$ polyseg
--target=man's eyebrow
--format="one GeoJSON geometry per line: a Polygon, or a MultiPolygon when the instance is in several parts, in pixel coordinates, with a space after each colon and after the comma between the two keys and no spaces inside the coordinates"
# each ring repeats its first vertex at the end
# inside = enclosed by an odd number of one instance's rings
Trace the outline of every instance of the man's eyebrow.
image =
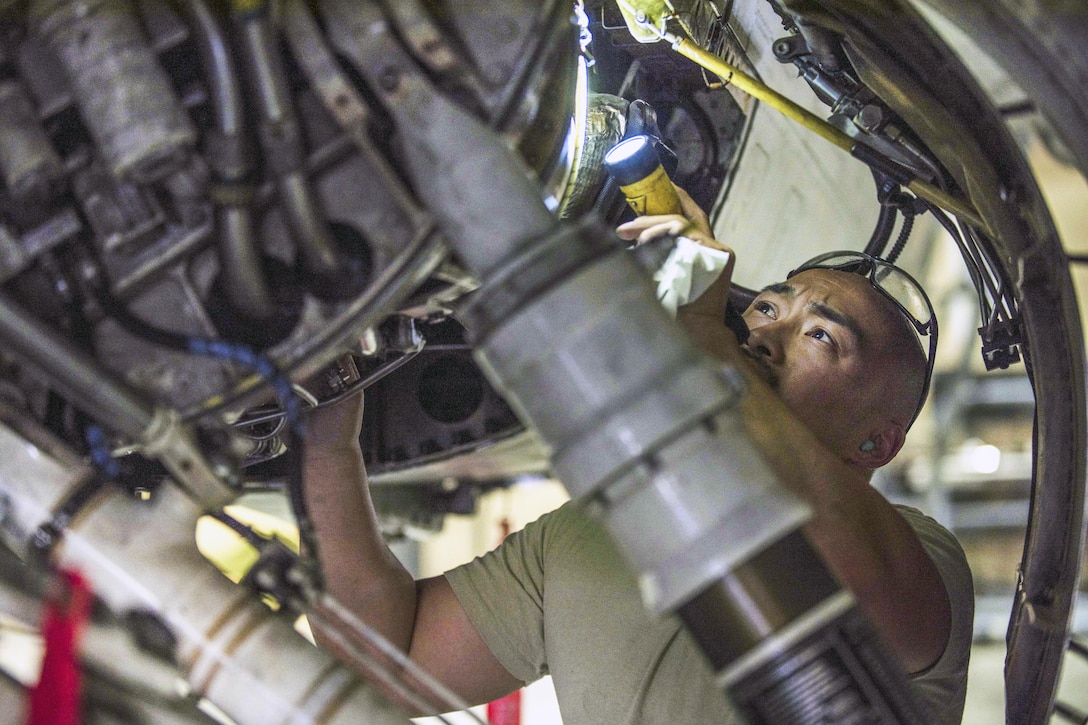
{"type": "Polygon", "coordinates": [[[785,282],[780,282],[778,283],[771,284],[761,289],[759,293],[773,293],[783,295],[789,297],[796,297],[796,287],[785,282]]]}
{"type": "MultiPolygon", "coordinates": [[[[832,307],[820,302],[812,302],[807,307],[817,315],[848,330],[859,342],[865,340],[865,334],[855,319],[832,307]]],[[[777,294],[792,298],[797,296],[797,288],[786,282],[772,283],[764,288],[759,292],[777,294]]]]}
{"type": "Polygon", "coordinates": [[[865,334],[855,319],[830,306],[820,302],[811,302],[808,307],[816,314],[831,322],[839,325],[845,328],[849,331],[860,341],[865,340],[865,334]]]}

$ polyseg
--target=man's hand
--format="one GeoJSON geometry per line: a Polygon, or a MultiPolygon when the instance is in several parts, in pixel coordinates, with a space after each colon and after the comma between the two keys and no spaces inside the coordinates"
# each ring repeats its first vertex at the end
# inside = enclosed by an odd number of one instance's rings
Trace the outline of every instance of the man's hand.
{"type": "Polygon", "coordinates": [[[677,319],[700,348],[711,355],[721,358],[724,354],[721,348],[724,335],[733,334],[724,323],[724,311],[728,298],[735,261],[735,255],[732,250],[714,239],[708,217],[683,189],[675,187],[685,216],[675,215],[643,216],[622,224],[615,230],[619,237],[640,245],[664,235],[684,236],[706,247],[729,253],[729,258],[719,277],[697,298],[680,307],[677,311],[677,319]]]}
{"type": "Polygon", "coordinates": [[[306,447],[307,455],[318,456],[342,455],[355,456],[359,449],[359,439],[363,414],[363,394],[358,394],[336,404],[305,412],[306,447]]]}
{"type": "Polygon", "coordinates": [[[638,217],[617,227],[616,232],[619,237],[627,241],[635,241],[638,246],[663,235],[683,236],[710,248],[726,251],[731,250],[714,239],[709,220],[706,214],[683,189],[674,185],[683,210],[683,215],[659,215],[638,217]]]}

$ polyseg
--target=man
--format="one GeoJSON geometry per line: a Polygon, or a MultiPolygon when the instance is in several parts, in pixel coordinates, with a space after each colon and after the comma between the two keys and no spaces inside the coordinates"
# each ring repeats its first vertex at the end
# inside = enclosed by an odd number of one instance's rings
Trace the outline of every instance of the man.
{"type": "MultiPolygon", "coordinates": [[[[949,533],[916,511],[892,506],[868,484],[872,470],[888,462],[898,451],[924,397],[927,361],[902,312],[873,283],[877,278],[847,269],[808,268],[762,291],[744,314],[751,335],[743,347],[721,321],[732,266],[728,263],[720,276],[697,300],[679,309],[678,320],[705,351],[739,368],[751,383],[741,408],[748,434],[777,474],[812,506],[813,517],[804,530],[838,578],[849,588],[911,678],[913,688],[942,723],[960,722],[965,688],[973,603],[970,578],[962,552],[949,533]]],[[[362,406],[358,399],[311,416],[304,465],[307,499],[318,534],[321,560],[329,591],[470,703],[489,701],[545,674],[552,674],[565,723],[728,723],[735,719],[698,652],[675,621],[655,619],[643,609],[636,584],[604,531],[572,502],[507,539],[494,553],[440,576],[416,583],[383,545],[368,496],[358,438],[362,406]]],[[[621,237],[643,241],[663,233],[679,233],[718,250],[704,214],[682,193],[686,217],[643,217],[618,228],[621,237]]]]}

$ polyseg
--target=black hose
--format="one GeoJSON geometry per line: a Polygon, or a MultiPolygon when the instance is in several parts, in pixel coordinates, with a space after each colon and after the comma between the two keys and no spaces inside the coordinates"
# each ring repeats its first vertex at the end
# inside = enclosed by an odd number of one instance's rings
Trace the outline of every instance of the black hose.
{"type": "Polygon", "coordinates": [[[864,250],[866,254],[874,257],[881,258],[896,222],[898,211],[893,205],[881,205],[876,225],[864,250]]]}
{"type": "Polygon", "coordinates": [[[215,127],[207,136],[206,157],[215,177],[215,186],[212,191],[218,242],[218,253],[223,281],[222,287],[234,308],[250,320],[264,320],[276,315],[276,303],[264,274],[252,210],[253,188],[251,178],[253,169],[246,137],[242,89],[238,80],[231,50],[222,28],[204,0],[185,0],[184,6],[208,82],[211,105],[214,111],[215,127]]]}
{"type": "MultiPolygon", "coordinates": [[[[318,543],[315,529],[306,504],[304,492],[304,438],[296,429],[289,429],[287,436],[285,457],[289,464],[286,482],[286,493],[299,530],[300,552],[308,562],[318,563],[318,543]]],[[[320,566],[313,566],[309,573],[319,580],[314,582],[317,587],[322,587],[320,566]]]]}
{"type": "Polygon", "coordinates": [[[875,169],[870,168],[877,189],[876,194],[880,207],[877,222],[864,250],[867,255],[880,258],[883,253],[894,227],[898,209],[888,203],[889,197],[898,187],[897,183],[887,175],[875,169]]]}
{"type": "Polygon", "coordinates": [[[272,387],[283,409],[289,427],[297,427],[298,415],[298,404],[289,381],[266,356],[257,353],[245,345],[197,337],[160,328],[134,315],[106,291],[97,287],[93,290],[99,303],[110,318],[131,334],[159,346],[186,353],[215,358],[242,365],[256,372],[272,387]]]}
{"type": "Polygon", "coordinates": [[[267,542],[265,538],[248,526],[222,511],[212,511],[207,515],[225,525],[258,550],[267,542]]]}
{"type": "Polygon", "coordinates": [[[903,222],[898,236],[891,250],[885,258],[889,262],[894,264],[904,248],[912,231],[915,215],[904,211],[903,218],[903,222]]]}

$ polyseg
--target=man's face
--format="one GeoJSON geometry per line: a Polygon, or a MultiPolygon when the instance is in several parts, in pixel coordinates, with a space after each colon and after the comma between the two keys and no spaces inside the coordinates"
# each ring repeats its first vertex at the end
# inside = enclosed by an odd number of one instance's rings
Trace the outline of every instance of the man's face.
{"type": "Polygon", "coordinates": [[[850,273],[818,269],[801,272],[786,282],[765,288],[743,314],[751,333],[745,347],[784,402],[825,444],[844,455],[855,450],[868,433],[865,427],[875,425],[874,413],[893,378],[894,360],[887,347],[888,325],[898,323],[889,317],[888,304],[864,277],[850,273]]]}

